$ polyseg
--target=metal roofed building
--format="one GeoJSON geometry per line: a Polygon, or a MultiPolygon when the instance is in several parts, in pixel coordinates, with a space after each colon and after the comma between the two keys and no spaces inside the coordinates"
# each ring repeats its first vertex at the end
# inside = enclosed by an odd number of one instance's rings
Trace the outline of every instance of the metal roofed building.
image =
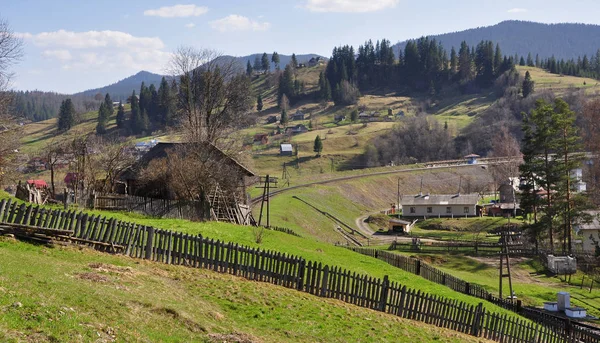
{"type": "Polygon", "coordinates": [[[405,196],[401,201],[403,217],[419,217],[423,218],[432,217],[468,217],[479,216],[480,210],[478,206],[479,194],[430,195],[426,194],[424,195],[420,194],[415,196],[405,196]]]}

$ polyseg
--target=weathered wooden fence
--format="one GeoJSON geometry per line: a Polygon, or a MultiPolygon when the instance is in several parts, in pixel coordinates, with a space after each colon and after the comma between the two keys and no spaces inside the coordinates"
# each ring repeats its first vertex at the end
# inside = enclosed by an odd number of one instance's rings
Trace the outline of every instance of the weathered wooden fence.
{"type": "MultiPolygon", "coordinates": [[[[295,289],[318,296],[332,298],[371,309],[461,332],[478,337],[483,337],[501,342],[550,342],[600,342],[600,336],[590,333],[584,337],[560,327],[536,324],[529,321],[487,311],[481,303],[477,306],[411,289],[390,281],[387,276],[381,279],[355,273],[333,266],[307,261],[300,257],[242,246],[217,240],[170,231],[72,211],[54,210],[2,200],[0,204],[0,222],[9,225],[71,230],[73,239],[79,243],[100,242],[109,252],[117,246],[127,255],[159,262],[207,269],[295,289]]],[[[422,268],[424,266],[404,261],[409,268],[422,268]]],[[[449,281],[459,288],[459,282],[449,281]]]]}
{"type": "Polygon", "coordinates": [[[600,330],[594,327],[571,321],[567,319],[549,314],[536,309],[522,306],[520,300],[514,301],[500,298],[492,294],[482,287],[468,282],[435,268],[419,259],[400,255],[381,250],[365,248],[349,247],[353,251],[382,260],[396,267],[415,274],[433,282],[444,285],[456,291],[488,301],[508,310],[513,311],[546,327],[550,327],[560,332],[564,332],[568,337],[572,337],[574,342],[600,342],[600,330]]]}
{"type": "MultiPolygon", "coordinates": [[[[460,241],[446,240],[448,241],[423,242],[419,242],[419,244],[414,244],[410,242],[394,242],[389,246],[388,250],[396,250],[406,252],[435,253],[457,253],[481,255],[496,255],[501,251],[502,247],[500,243],[469,241],[460,241]]],[[[534,249],[527,248],[520,244],[513,244],[509,246],[509,253],[521,256],[532,256],[536,254],[534,249]]]]}
{"type": "Polygon", "coordinates": [[[162,218],[187,219],[190,220],[201,220],[206,218],[198,201],[174,200],[162,199],[129,195],[109,194],[95,194],[93,201],[93,208],[100,210],[106,210],[134,212],[162,218]]]}

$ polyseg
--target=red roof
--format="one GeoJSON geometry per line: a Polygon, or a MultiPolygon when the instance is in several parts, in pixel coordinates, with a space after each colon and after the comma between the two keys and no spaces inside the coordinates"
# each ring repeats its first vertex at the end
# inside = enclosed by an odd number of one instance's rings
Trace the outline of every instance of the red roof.
{"type": "Polygon", "coordinates": [[[46,188],[48,187],[47,183],[43,180],[39,179],[40,180],[29,180],[26,182],[30,185],[34,185],[37,189],[46,188]]]}

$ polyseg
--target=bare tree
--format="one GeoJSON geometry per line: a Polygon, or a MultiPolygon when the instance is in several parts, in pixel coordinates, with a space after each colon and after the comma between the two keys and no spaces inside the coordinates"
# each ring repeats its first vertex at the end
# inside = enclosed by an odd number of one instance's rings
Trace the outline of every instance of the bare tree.
{"type": "Polygon", "coordinates": [[[522,156],[519,143],[516,139],[510,132],[506,126],[500,126],[497,132],[492,139],[492,150],[490,154],[490,157],[500,158],[501,160],[490,165],[489,169],[493,179],[495,191],[497,191],[498,187],[504,182],[509,182],[511,179],[519,176],[519,166],[522,162],[522,156]]]}
{"type": "Polygon", "coordinates": [[[50,169],[51,179],[51,195],[54,199],[56,195],[55,184],[55,169],[57,164],[64,156],[66,152],[67,148],[64,144],[54,140],[50,140],[45,146],[42,152],[42,156],[45,160],[48,165],[50,169]]]}
{"type": "Polygon", "coordinates": [[[15,168],[16,164],[15,159],[18,152],[20,135],[20,129],[10,114],[11,95],[7,90],[9,87],[12,75],[10,68],[23,57],[22,40],[16,36],[9,26],[7,21],[0,19],[0,143],[0,185],[9,179],[15,168]]]}
{"type": "Polygon", "coordinates": [[[176,100],[179,123],[185,140],[189,142],[206,142],[215,143],[220,139],[226,136],[232,129],[243,125],[244,120],[252,107],[252,100],[250,96],[250,82],[235,59],[224,57],[214,51],[205,49],[197,49],[189,47],[181,47],[174,53],[168,68],[170,74],[179,79],[179,93],[176,100]]]}
{"type": "Polygon", "coordinates": [[[93,185],[94,190],[107,193],[112,193],[118,177],[135,162],[135,157],[130,151],[127,144],[121,141],[103,140],[91,141],[91,149],[94,153],[89,155],[86,167],[86,180],[88,180],[88,187],[93,185]]]}

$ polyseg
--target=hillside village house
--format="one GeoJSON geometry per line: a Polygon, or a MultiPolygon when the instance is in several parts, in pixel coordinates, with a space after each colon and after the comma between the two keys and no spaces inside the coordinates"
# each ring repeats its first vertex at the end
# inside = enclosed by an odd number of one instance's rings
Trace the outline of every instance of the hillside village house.
{"type": "Polygon", "coordinates": [[[600,212],[590,212],[593,218],[593,219],[590,223],[580,224],[576,229],[582,235],[583,250],[585,253],[596,254],[596,249],[600,249],[600,221],[598,217],[600,212]]]}
{"type": "Polygon", "coordinates": [[[280,145],[280,155],[283,156],[292,156],[293,154],[293,149],[292,144],[286,143],[280,145]]]}
{"type": "Polygon", "coordinates": [[[293,122],[294,121],[301,120],[305,120],[305,115],[302,111],[298,110],[297,111],[292,117],[293,122]]]}
{"type": "Polygon", "coordinates": [[[285,133],[289,135],[293,135],[303,133],[308,132],[308,128],[304,125],[302,124],[298,124],[297,126],[291,127],[286,128],[285,133]]]}
{"type": "Polygon", "coordinates": [[[401,201],[403,217],[417,217],[421,218],[438,217],[470,217],[479,216],[480,212],[478,205],[479,195],[475,194],[436,195],[425,194],[425,195],[420,194],[415,196],[405,196],[401,201]]]}

